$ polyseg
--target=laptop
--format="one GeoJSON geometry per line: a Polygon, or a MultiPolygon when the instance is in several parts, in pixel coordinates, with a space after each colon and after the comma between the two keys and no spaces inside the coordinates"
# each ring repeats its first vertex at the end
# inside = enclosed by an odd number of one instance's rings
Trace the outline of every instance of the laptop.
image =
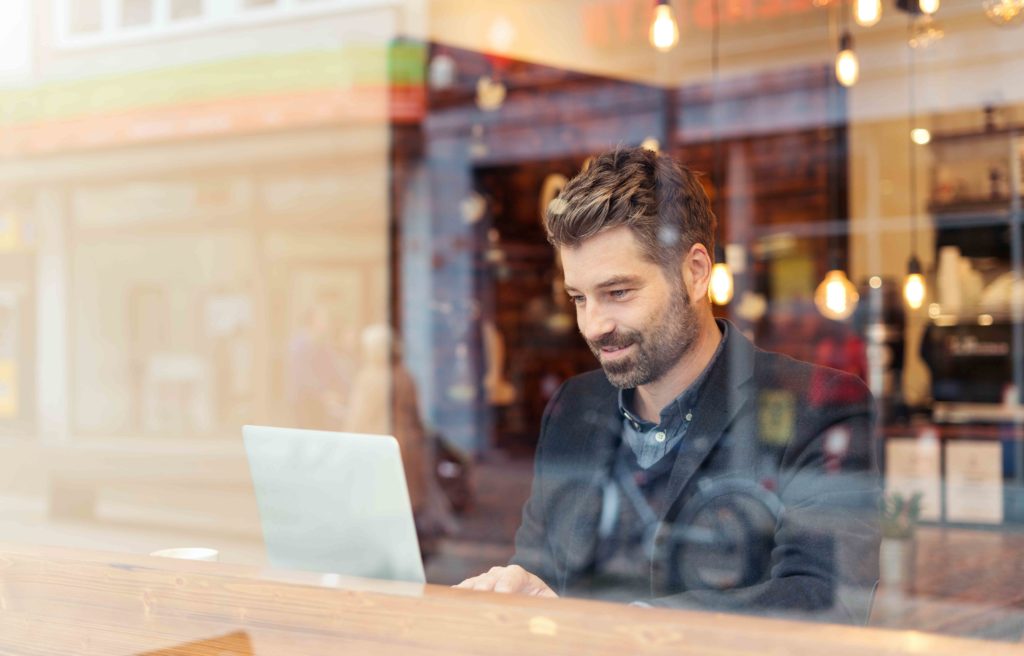
{"type": "Polygon", "coordinates": [[[272,566],[387,580],[426,582],[398,443],[393,436],[357,434],[244,425],[243,436],[254,487],[269,561],[272,566]]]}

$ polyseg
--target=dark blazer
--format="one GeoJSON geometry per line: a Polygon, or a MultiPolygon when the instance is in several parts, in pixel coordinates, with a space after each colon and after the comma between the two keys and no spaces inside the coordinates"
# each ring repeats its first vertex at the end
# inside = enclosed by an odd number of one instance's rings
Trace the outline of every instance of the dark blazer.
{"type": "MultiPolygon", "coordinates": [[[[879,525],[878,518],[879,479],[872,441],[873,401],[865,385],[854,376],[757,349],[732,325],[729,336],[700,393],[693,422],[674,457],[666,497],[650,551],[650,597],[637,600],[660,606],[808,616],[829,621],[865,623],[878,570],[879,525]],[[721,515],[713,511],[699,521],[700,508],[712,508],[715,499],[736,500],[744,493],[729,491],[750,490],[771,501],[763,506],[771,511],[765,539],[742,540],[733,549],[746,549],[755,570],[754,576],[730,577],[738,586],[679,574],[708,553],[680,550],[674,536],[686,531],[688,521],[707,527],[706,518],[721,515]]],[[[534,483],[516,537],[513,562],[541,577],[559,595],[588,595],[601,516],[602,490],[621,440],[622,418],[618,411],[617,392],[600,369],[570,379],[561,386],[546,407],[536,454],[534,483]]]]}

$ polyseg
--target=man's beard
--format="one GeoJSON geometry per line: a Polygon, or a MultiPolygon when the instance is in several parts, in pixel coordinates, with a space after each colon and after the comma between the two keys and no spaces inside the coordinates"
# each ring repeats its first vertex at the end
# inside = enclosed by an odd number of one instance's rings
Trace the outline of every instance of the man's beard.
{"type": "Polygon", "coordinates": [[[698,324],[684,284],[680,279],[677,284],[667,308],[643,330],[616,330],[592,341],[587,339],[588,345],[600,362],[608,379],[614,386],[624,389],[633,388],[657,381],[679,362],[682,357],[693,348],[698,332],[698,324]],[[632,344],[636,346],[633,353],[610,362],[601,361],[601,348],[623,348],[632,344]]]}

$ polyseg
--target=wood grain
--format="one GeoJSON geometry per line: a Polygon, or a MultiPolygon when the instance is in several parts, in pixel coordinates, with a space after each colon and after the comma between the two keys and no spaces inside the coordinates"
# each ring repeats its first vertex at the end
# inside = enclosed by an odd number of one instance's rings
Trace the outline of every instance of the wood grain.
{"type": "Polygon", "coordinates": [[[425,586],[129,555],[0,545],[0,655],[94,654],[313,654],[336,653],[381,654],[748,654],[781,653],[906,654],[1019,653],[1014,647],[913,632],[845,627],[718,614],[637,608],[579,600],[554,600],[464,591],[429,585],[425,586]]]}

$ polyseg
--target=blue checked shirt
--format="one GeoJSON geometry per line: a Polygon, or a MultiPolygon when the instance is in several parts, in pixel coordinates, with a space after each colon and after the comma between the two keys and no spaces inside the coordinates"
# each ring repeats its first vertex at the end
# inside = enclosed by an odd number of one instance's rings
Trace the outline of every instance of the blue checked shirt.
{"type": "Polygon", "coordinates": [[[632,449],[641,468],[648,469],[658,462],[674,449],[685,436],[694,418],[694,413],[701,387],[718,359],[729,336],[729,325],[725,322],[717,322],[722,333],[722,337],[709,363],[693,383],[662,410],[657,424],[643,420],[630,410],[635,392],[635,388],[620,390],[618,397],[619,411],[623,418],[623,439],[632,449]]]}

